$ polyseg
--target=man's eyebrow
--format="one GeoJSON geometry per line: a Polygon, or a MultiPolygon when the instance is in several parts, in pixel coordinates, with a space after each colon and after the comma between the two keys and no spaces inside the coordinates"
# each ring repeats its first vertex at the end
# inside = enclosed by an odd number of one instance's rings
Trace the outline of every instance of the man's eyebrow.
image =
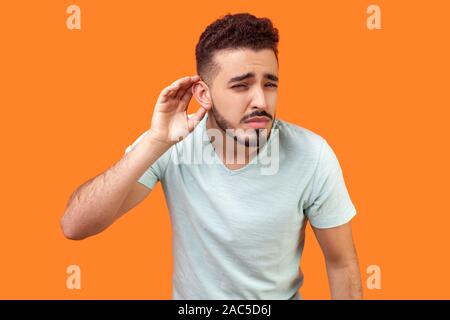
{"type": "MultiPolygon", "coordinates": [[[[249,78],[253,78],[255,77],[255,73],[251,72],[247,73],[242,75],[236,76],[232,78],[228,81],[228,84],[232,84],[230,83],[241,81],[249,78]]],[[[263,76],[266,78],[270,80],[278,82],[278,78],[276,75],[268,73],[267,73],[263,76]]]]}
{"type": "Polygon", "coordinates": [[[253,72],[250,72],[242,75],[236,76],[232,78],[228,81],[228,84],[232,84],[230,83],[241,81],[248,78],[252,78],[256,76],[255,75],[253,72]]]}
{"type": "Polygon", "coordinates": [[[265,74],[265,78],[269,79],[270,80],[278,82],[278,77],[276,75],[272,74],[265,74]]]}

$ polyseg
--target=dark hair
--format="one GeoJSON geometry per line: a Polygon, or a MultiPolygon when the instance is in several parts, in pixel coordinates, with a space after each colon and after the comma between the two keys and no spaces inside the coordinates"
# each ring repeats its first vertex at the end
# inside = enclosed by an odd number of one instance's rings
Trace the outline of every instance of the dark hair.
{"type": "Polygon", "coordinates": [[[278,31],[273,25],[270,19],[266,18],[258,18],[253,15],[246,13],[239,13],[237,14],[228,14],[210,24],[201,35],[196,46],[196,52],[197,74],[206,82],[210,84],[215,75],[219,70],[219,66],[214,62],[213,58],[216,51],[223,49],[236,49],[245,48],[252,49],[256,51],[262,49],[272,49],[278,61],[278,44],[279,38],[278,31]]]}

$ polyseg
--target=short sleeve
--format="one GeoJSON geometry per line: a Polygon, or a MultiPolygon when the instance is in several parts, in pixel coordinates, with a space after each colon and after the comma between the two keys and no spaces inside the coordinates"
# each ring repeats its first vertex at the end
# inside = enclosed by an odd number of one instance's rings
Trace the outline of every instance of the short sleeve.
{"type": "Polygon", "coordinates": [[[304,210],[305,214],[313,227],[320,228],[330,228],[345,224],[351,220],[356,214],[356,210],[350,198],[339,162],[334,152],[325,139],[323,139],[320,154],[313,178],[311,194],[308,205],[304,210]]]}
{"type": "MultiPolygon", "coordinates": [[[[150,189],[152,189],[158,181],[162,180],[165,172],[167,168],[170,158],[172,147],[171,147],[152,165],[150,166],[138,180],[138,182],[144,185],[150,189]]],[[[140,136],[130,145],[125,149],[125,154],[126,154],[135,148],[148,132],[148,130],[140,136]]]]}

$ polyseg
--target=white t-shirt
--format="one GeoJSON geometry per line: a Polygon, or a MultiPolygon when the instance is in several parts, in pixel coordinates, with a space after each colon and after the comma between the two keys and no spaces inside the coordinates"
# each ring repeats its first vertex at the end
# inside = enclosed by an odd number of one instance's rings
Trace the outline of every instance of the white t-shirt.
{"type": "MultiPolygon", "coordinates": [[[[298,292],[303,282],[303,274],[299,265],[304,243],[304,230],[307,219],[316,228],[329,228],[348,223],[357,212],[349,196],[338,160],[326,140],[309,130],[275,118],[270,139],[248,165],[236,170],[231,170],[226,167],[215,152],[206,132],[206,115],[192,133],[165,152],[140,178],[139,182],[151,189],[157,181],[161,181],[170,214],[173,231],[173,248],[174,266],[172,299],[302,299],[298,292]]],[[[143,133],[125,152],[130,151],[147,132],[143,133]]]]}

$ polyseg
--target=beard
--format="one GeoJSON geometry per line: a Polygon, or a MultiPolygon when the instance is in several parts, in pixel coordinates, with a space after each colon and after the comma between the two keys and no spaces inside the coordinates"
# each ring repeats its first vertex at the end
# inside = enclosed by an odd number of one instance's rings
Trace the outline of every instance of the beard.
{"type": "MultiPolygon", "coordinates": [[[[218,111],[215,107],[213,100],[212,102],[211,111],[215,121],[222,132],[226,134],[230,137],[234,139],[234,141],[246,147],[257,147],[257,150],[265,144],[268,140],[271,132],[265,128],[258,128],[247,130],[237,129],[230,124],[218,111]],[[263,133],[268,132],[265,134],[263,133]]],[[[263,115],[257,112],[251,116],[263,115]]],[[[272,126],[275,118],[275,114],[272,121],[272,126]]],[[[268,113],[263,113],[266,115],[268,113]]]]}

